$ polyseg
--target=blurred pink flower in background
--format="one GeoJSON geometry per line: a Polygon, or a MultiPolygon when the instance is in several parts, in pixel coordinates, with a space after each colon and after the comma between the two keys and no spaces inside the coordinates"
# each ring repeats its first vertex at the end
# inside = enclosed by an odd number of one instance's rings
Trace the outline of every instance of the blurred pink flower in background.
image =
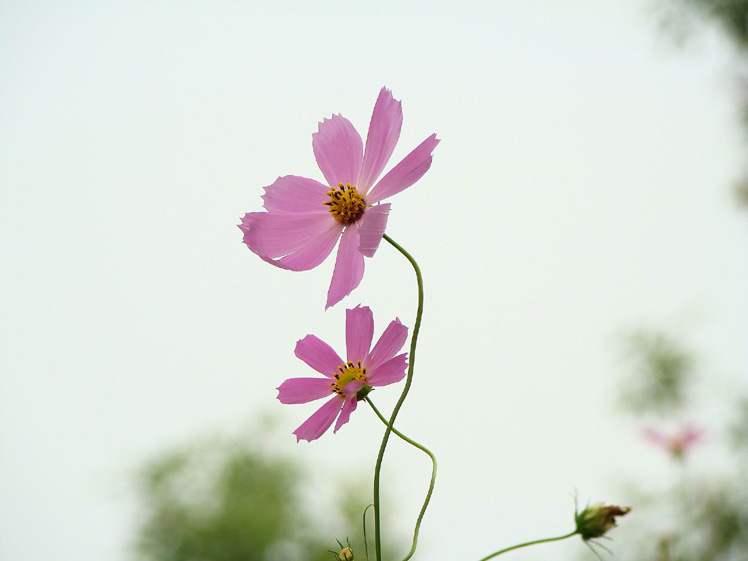
{"type": "Polygon", "coordinates": [[[293,378],[285,380],[278,388],[278,399],[285,404],[300,404],[334,395],[294,432],[298,440],[314,441],[327,431],[337,417],[334,433],[348,421],[351,414],[356,408],[358,400],[362,398],[374,387],[385,386],[402,380],[407,366],[407,353],[397,354],[407,339],[408,329],[397,319],[391,322],[380,337],[372,350],[371,346],[374,330],[373,315],[370,308],[358,306],[346,311],[346,331],[347,361],[343,360],[329,345],[312,334],[297,342],[294,354],[326,378],[293,378]]]}
{"type": "Polygon", "coordinates": [[[697,443],[703,439],[704,431],[705,430],[689,426],[685,426],[669,434],[668,433],[648,426],[643,432],[646,439],[671,454],[674,458],[681,459],[687,451],[697,443]]]}
{"type": "Polygon", "coordinates": [[[374,108],[364,149],[360,135],[349,121],[338,114],[319,123],[318,132],[313,134],[313,152],[327,184],[299,176],[282,176],[266,188],[263,196],[265,212],[247,213],[239,226],[244,232],[244,243],[264,260],[279,267],[296,271],[312,269],[322,263],[332,251],[341,237],[332,279],[328,292],[326,308],[336,304],[359,285],[364,273],[364,256],[371,257],[375,254],[386,228],[390,205],[379,202],[409,187],[422,177],[431,165],[433,152],[439,141],[433,133],[377,182],[399,139],[403,119],[400,101],[394,99],[390,90],[382,87],[374,108]]]}

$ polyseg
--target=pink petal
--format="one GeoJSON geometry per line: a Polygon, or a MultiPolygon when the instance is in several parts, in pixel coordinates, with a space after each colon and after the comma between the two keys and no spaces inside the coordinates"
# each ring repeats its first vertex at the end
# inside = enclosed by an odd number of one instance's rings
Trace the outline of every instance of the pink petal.
{"type": "Polygon", "coordinates": [[[365,193],[374,183],[379,176],[389,160],[400,136],[403,118],[401,105],[400,101],[394,99],[390,90],[382,87],[375,105],[369,127],[360,180],[359,191],[365,193]]]}
{"type": "Polygon", "coordinates": [[[687,427],[682,430],[681,437],[682,440],[686,445],[699,440],[704,436],[704,430],[702,429],[690,427],[687,427]]]}
{"type": "Polygon", "coordinates": [[[286,380],[277,388],[279,392],[277,399],[284,404],[299,404],[330,396],[332,389],[330,380],[325,378],[292,378],[286,380]]]}
{"type": "Polygon", "coordinates": [[[386,228],[387,221],[390,208],[390,203],[386,203],[376,205],[366,210],[360,222],[359,233],[359,250],[365,257],[373,257],[381,241],[386,228]]]}
{"type": "Polygon", "coordinates": [[[329,200],[327,193],[329,187],[312,179],[289,175],[280,177],[272,184],[264,188],[265,192],[263,196],[264,208],[271,213],[303,213],[308,212],[329,213],[329,207],[323,204],[329,200]]]}
{"type": "Polygon", "coordinates": [[[343,227],[328,213],[309,213],[283,214],[259,212],[246,214],[240,227],[245,233],[244,242],[251,250],[270,263],[280,267],[297,271],[308,270],[317,266],[331,253],[343,227]]]}
{"type": "Polygon", "coordinates": [[[363,147],[361,137],[351,123],[340,115],[333,115],[331,119],[325,119],[318,125],[318,132],[313,134],[313,150],[319,167],[330,186],[337,186],[339,183],[357,185],[361,168],[363,147]]]}
{"type": "Polygon", "coordinates": [[[406,374],[407,364],[407,353],[403,353],[371,369],[367,369],[367,383],[371,386],[375,387],[388,385],[393,383],[398,382],[404,378],[406,374]]]}
{"type": "Polygon", "coordinates": [[[307,335],[306,337],[298,341],[295,348],[295,355],[315,370],[329,378],[333,378],[338,369],[344,362],[334,350],[329,345],[313,335],[307,335]]]}
{"type": "Polygon", "coordinates": [[[372,341],[374,328],[373,315],[369,307],[361,307],[360,305],[346,311],[346,332],[347,354],[348,360],[353,362],[362,361],[368,355],[372,341]]]}
{"type": "Polygon", "coordinates": [[[358,380],[354,380],[344,386],[342,390],[345,395],[346,399],[355,399],[357,393],[364,385],[364,381],[358,380]]]}
{"type": "Polygon", "coordinates": [[[297,442],[303,439],[310,442],[318,438],[327,431],[335,419],[345,403],[345,399],[336,395],[321,407],[300,426],[292,433],[297,436],[297,442]]]}
{"type": "Polygon", "coordinates": [[[644,437],[651,442],[658,445],[666,445],[667,439],[663,433],[658,430],[651,427],[647,427],[643,432],[644,437]]]}
{"type": "Polygon", "coordinates": [[[338,250],[336,262],[330,287],[328,293],[326,309],[336,304],[355,289],[359,285],[364,273],[364,257],[358,250],[359,240],[358,227],[355,223],[345,228],[338,250]]]}
{"type": "Polygon", "coordinates": [[[336,433],[344,424],[348,423],[351,413],[356,410],[357,406],[357,401],[354,397],[353,399],[347,399],[343,407],[340,415],[337,420],[334,431],[336,433]]]}
{"type": "Polygon", "coordinates": [[[394,357],[400,350],[407,339],[408,333],[408,328],[403,325],[397,318],[388,325],[388,326],[364,362],[367,370],[376,371],[377,367],[394,357]]]}
{"type": "Polygon", "coordinates": [[[250,231],[258,216],[264,215],[266,213],[258,212],[253,213],[246,213],[238,226],[240,230],[244,233],[243,238],[244,243],[249,246],[250,231]]]}
{"type": "Polygon", "coordinates": [[[432,158],[431,154],[439,142],[434,133],[424,141],[383,177],[369,193],[366,198],[369,204],[373,204],[393,195],[409,187],[424,175],[431,165],[432,158]]]}
{"type": "Polygon", "coordinates": [[[310,238],[306,243],[299,247],[292,253],[282,258],[277,262],[284,268],[296,271],[302,271],[309,270],[318,266],[328,257],[333,250],[339,236],[339,231],[336,229],[331,229],[324,234],[314,238],[310,238]]]}

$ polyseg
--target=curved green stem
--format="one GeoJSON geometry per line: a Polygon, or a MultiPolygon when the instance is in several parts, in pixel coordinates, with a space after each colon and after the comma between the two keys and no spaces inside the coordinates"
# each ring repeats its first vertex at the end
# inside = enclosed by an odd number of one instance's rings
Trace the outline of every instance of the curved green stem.
{"type": "Polygon", "coordinates": [[[363,527],[363,539],[365,551],[365,556],[367,561],[369,561],[369,557],[368,542],[366,527],[366,513],[370,507],[374,506],[373,504],[369,504],[364,510],[363,515],[363,519],[362,523],[363,527]]]}
{"type": "MultiPolygon", "coordinates": [[[[431,498],[434,488],[437,470],[437,462],[436,458],[432,452],[424,446],[406,436],[392,426],[392,432],[403,440],[427,454],[430,458],[432,462],[432,474],[427,494],[415,525],[412,545],[411,549],[403,561],[409,560],[413,555],[417,547],[418,537],[421,523],[431,498]]],[[[382,422],[388,426],[388,422],[375,406],[369,397],[364,398],[382,422]]]]}
{"type": "Polygon", "coordinates": [[[550,538],[541,539],[523,543],[516,545],[500,550],[485,557],[478,561],[486,561],[501,554],[524,547],[542,543],[545,543],[563,540],[573,536],[577,534],[577,530],[575,530],[568,534],[562,536],[550,538]]]}
{"type": "Polygon", "coordinates": [[[383,437],[375,466],[373,495],[375,523],[375,552],[377,561],[382,561],[381,540],[380,485],[380,474],[385,450],[396,418],[409,391],[412,382],[416,348],[423,310],[423,282],[420,270],[416,261],[409,253],[387,235],[382,237],[409,260],[415,271],[418,288],[418,305],[410,348],[409,364],[406,382],[400,397],[394,408],[383,437]]]}

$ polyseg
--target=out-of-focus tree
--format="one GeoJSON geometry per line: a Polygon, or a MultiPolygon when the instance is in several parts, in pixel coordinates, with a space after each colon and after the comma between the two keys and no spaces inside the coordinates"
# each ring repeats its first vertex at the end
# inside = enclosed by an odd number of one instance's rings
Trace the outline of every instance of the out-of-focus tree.
{"type": "Polygon", "coordinates": [[[713,21],[719,25],[729,38],[733,41],[737,48],[748,51],[748,0],[671,0],[673,7],[687,10],[687,14],[713,21]]]}
{"type": "Polygon", "coordinates": [[[735,393],[725,396],[721,408],[727,412],[731,403],[735,406],[734,420],[726,427],[704,427],[694,423],[694,417],[705,405],[691,386],[698,381],[696,359],[674,336],[652,331],[640,331],[626,338],[625,346],[630,360],[621,402],[634,419],[642,436],[642,444],[657,447],[671,467],[669,482],[642,481],[630,482],[633,510],[636,514],[620,533],[621,543],[616,549],[616,557],[622,561],[746,561],[748,557],[748,453],[748,399],[734,400],[746,389],[735,386],[735,393]],[[690,468],[696,454],[714,452],[717,447],[716,454],[723,460],[720,466],[713,462],[695,473],[690,468]]]}
{"type": "Polygon", "coordinates": [[[137,475],[138,491],[142,508],[142,519],[135,545],[136,559],[147,561],[332,561],[331,550],[340,550],[336,538],[345,543],[349,539],[357,555],[364,553],[362,514],[369,501],[366,495],[368,490],[342,478],[336,486],[340,494],[324,513],[306,506],[304,496],[310,496],[309,483],[299,463],[269,453],[248,438],[215,438],[200,441],[167,451],[147,463],[137,475]]]}
{"type": "MultiPolygon", "coordinates": [[[[748,176],[739,181],[740,182],[736,185],[735,192],[736,199],[738,203],[748,208],[748,176]]],[[[745,173],[748,175],[748,172],[745,173]]]]}
{"type": "MultiPolygon", "coordinates": [[[[660,0],[661,22],[681,42],[704,22],[716,24],[730,41],[736,50],[736,69],[743,127],[748,138],[748,0],[660,0]]],[[[748,165],[741,178],[735,184],[735,195],[738,203],[748,209],[748,165]]]]}
{"type": "Polygon", "coordinates": [[[748,397],[744,397],[738,404],[735,417],[729,428],[730,443],[735,451],[739,453],[748,454],[748,397]]]}
{"type": "Polygon", "coordinates": [[[625,344],[626,358],[631,365],[628,374],[621,387],[621,401],[624,407],[640,414],[650,412],[661,414],[670,414],[681,410],[686,404],[688,397],[688,386],[693,370],[694,358],[682,348],[673,337],[659,332],[640,330],[626,336],[625,344]]]}

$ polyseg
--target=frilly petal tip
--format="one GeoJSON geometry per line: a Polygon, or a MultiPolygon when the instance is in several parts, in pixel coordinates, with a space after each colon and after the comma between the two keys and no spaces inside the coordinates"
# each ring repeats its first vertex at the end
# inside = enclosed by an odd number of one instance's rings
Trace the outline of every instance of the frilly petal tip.
{"type": "Polygon", "coordinates": [[[257,219],[258,215],[265,215],[265,212],[253,212],[247,213],[241,218],[241,223],[237,225],[240,230],[244,232],[243,243],[247,245],[253,252],[257,253],[252,246],[251,232],[253,224],[257,219]]]}
{"type": "Polygon", "coordinates": [[[313,137],[317,136],[321,131],[322,128],[327,122],[332,121],[338,118],[345,118],[339,113],[337,114],[332,114],[329,118],[325,117],[320,121],[318,123],[318,131],[312,134],[313,137]]]}
{"type": "Polygon", "coordinates": [[[291,433],[295,436],[296,436],[297,440],[297,444],[301,441],[303,440],[310,443],[315,440],[321,437],[323,435],[321,434],[313,438],[309,438],[309,437],[299,433],[299,429],[297,429],[291,433]]]}
{"type": "Polygon", "coordinates": [[[400,105],[401,105],[401,100],[395,99],[391,89],[386,86],[382,86],[379,93],[378,98],[385,96],[396,103],[400,105]]]}
{"type": "Polygon", "coordinates": [[[249,224],[251,219],[250,216],[255,213],[245,213],[245,215],[241,218],[240,222],[241,223],[237,225],[240,229],[244,230],[246,230],[249,228],[249,224]]]}

